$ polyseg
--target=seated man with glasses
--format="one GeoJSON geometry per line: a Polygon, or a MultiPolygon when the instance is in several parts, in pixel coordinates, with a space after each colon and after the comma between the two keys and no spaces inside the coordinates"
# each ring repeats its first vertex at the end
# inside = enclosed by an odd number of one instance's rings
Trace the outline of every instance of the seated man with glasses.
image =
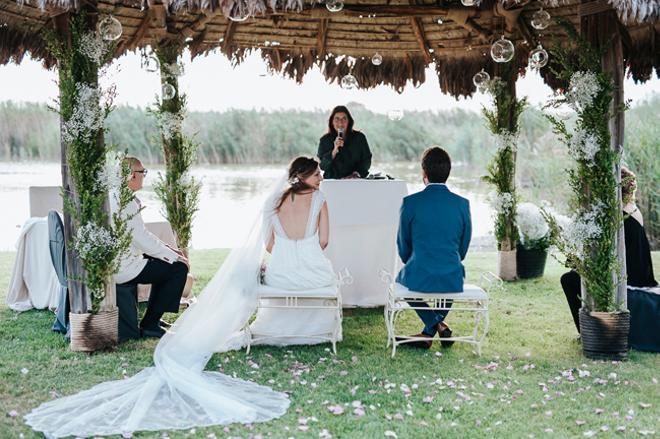
{"type": "MultiPolygon", "coordinates": [[[[128,252],[122,258],[119,271],[115,274],[115,283],[123,285],[151,284],[151,291],[146,312],[140,324],[141,334],[147,337],[161,337],[165,332],[164,326],[168,325],[160,319],[165,312],[178,312],[180,300],[185,286],[189,269],[189,262],[182,252],[167,245],[146,229],[140,213],[141,205],[138,198],[134,197],[133,201],[122,212],[128,220],[128,228],[132,236],[132,241],[128,252]]],[[[140,160],[134,157],[126,157],[125,163],[130,169],[128,186],[134,193],[141,189],[147,172],[140,160]]],[[[113,211],[117,209],[115,197],[110,197],[113,211]]]]}
{"type": "Polygon", "coordinates": [[[331,179],[354,178],[363,178],[368,175],[372,157],[366,137],[363,133],[353,129],[354,121],[346,106],[337,106],[333,110],[328,121],[328,132],[320,140],[317,154],[320,160],[320,166],[324,173],[324,178],[331,179]]]}

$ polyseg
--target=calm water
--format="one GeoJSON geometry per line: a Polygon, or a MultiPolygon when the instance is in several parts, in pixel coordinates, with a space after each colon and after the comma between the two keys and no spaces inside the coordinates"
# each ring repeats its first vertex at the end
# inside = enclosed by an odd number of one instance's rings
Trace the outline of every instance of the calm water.
{"type": "MultiPolygon", "coordinates": [[[[193,227],[192,247],[197,249],[233,247],[238,244],[251,225],[251,221],[260,208],[262,198],[269,190],[270,186],[282,176],[285,166],[269,165],[250,166],[246,165],[199,166],[193,169],[193,175],[202,180],[203,185],[198,212],[193,227]]],[[[0,218],[0,250],[13,250],[22,225],[29,216],[28,186],[53,186],[62,184],[59,163],[0,163],[0,205],[5,209],[0,218]]],[[[469,199],[471,203],[474,234],[473,244],[480,247],[493,246],[491,210],[485,200],[486,187],[478,180],[479,174],[470,175],[469,170],[460,168],[453,170],[449,185],[452,190],[469,199]]],[[[422,186],[418,164],[411,163],[373,165],[372,170],[380,170],[408,182],[409,193],[421,190],[422,186]]],[[[145,208],[143,214],[145,221],[163,221],[160,202],[156,198],[151,185],[159,169],[147,166],[151,171],[139,196],[145,208]]]]}

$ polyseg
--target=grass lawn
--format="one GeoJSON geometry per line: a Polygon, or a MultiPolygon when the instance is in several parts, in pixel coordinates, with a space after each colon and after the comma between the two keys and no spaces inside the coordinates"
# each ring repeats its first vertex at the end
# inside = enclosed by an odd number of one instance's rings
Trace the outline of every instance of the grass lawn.
{"type": "MultiPolygon", "coordinates": [[[[344,341],[338,345],[338,355],[334,359],[326,345],[285,348],[257,347],[248,358],[243,351],[213,356],[207,367],[289,392],[292,405],[284,417],[264,424],[242,425],[153,433],[136,433],[134,437],[164,438],[199,437],[294,437],[299,438],[342,437],[376,438],[387,437],[409,438],[452,437],[460,438],[497,437],[631,437],[660,435],[660,355],[631,351],[629,361],[619,363],[587,361],[582,355],[576,332],[558,280],[564,268],[550,258],[544,279],[506,284],[506,291],[491,296],[491,325],[482,357],[475,357],[469,345],[457,343],[451,350],[434,345],[429,352],[400,347],[394,360],[385,348],[386,333],[381,309],[347,309],[344,314],[344,341]]],[[[152,363],[152,352],[157,341],[152,339],[123,343],[116,351],[90,355],[71,352],[60,335],[51,332],[53,313],[34,310],[17,315],[3,304],[15,254],[0,252],[0,285],[3,290],[0,311],[0,438],[40,437],[26,426],[21,417],[40,403],[88,388],[95,384],[132,375],[152,363]]],[[[192,263],[197,280],[196,293],[206,284],[227,252],[223,250],[192,251],[192,263]]],[[[477,283],[482,270],[495,271],[495,253],[470,253],[467,260],[468,281],[477,283]]],[[[460,315],[449,313],[448,321],[457,333],[467,327],[460,315]]],[[[401,321],[416,333],[422,327],[412,313],[401,321]]],[[[654,253],[654,267],[660,267],[660,253],[654,253]]]]}

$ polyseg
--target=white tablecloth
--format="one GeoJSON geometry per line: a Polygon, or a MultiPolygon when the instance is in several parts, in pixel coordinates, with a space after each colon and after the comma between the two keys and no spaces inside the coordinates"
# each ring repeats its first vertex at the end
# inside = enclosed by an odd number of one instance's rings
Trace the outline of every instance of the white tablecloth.
{"type": "Polygon", "coordinates": [[[364,307],[384,305],[387,297],[386,286],[381,280],[379,273],[383,268],[395,274],[399,261],[396,246],[396,234],[398,226],[399,212],[403,197],[407,195],[407,187],[405,181],[395,180],[324,180],[321,188],[327,199],[330,221],[330,242],[326,250],[326,254],[332,262],[334,269],[339,272],[347,267],[353,278],[353,284],[341,287],[343,306],[360,306],[364,307]]]}
{"type": "MultiPolygon", "coordinates": [[[[23,226],[16,246],[17,250],[15,263],[6,298],[6,304],[12,309],[20,312],[35,308],[40,309],[49,308],[54,310],[58,306],[59,283],[50,256],[47,217],[29,218],[23,226]]],[[[167,244],[175,246],[175,239],[169,222],[152,222],[145,224],[146,228],[167,244]]],[[[150,292],[150,285],[139,285],[139,297],[141,301],[147,300],[150,292]]]]}

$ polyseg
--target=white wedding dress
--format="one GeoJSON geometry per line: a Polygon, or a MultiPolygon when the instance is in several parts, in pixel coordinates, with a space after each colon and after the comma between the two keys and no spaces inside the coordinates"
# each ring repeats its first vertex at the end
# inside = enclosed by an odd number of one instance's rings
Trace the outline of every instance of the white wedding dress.
{"type": "MultiPolygon", "coordinates": [[[[337,288],[336,276],[331,263],[326,257],[320,247],[318,229],[320,212],[325,202],[324,194],[317,190],[312,195],[304,239],[293,240],[288,237],[277,215],[271,215],[274,234],[274,243],[270,259],[265,274],[265,285],[280,289],[299,291],[312,290],[326,287],[337,288]]],[[[260,308],[254,321],[250,326],[250,333],[260,336],[251,344],[285,345],[312,344],[328,341],[310,336],[313,335],[334,333],[337,323],[337,316],[335,310],[325,309],[282,309],[260,308]],[[267,337],[274,334],[278,337],[267,337]]],[[[320,305],[321,299],[304,299],[306,306],[320,305]]],[[[270,302],[281,302],[282,300],[271,299],[270,302]]],[[[337,340],[341,342],[341,331],[337,340]]]]}
{"type": "MultiPolygon", "coordinates": [[[[263,422],[283,415],[290,405],[287,395],[249,381],[232,378],[217,372],[203,371],[213,352],[222,352],[240,347],[241,332],[256,309],[256,290],[266,233],[270,233],[274,212],[266,207],[255,223],[249,236],[241,246],[234,248],[213,278],[199,296],[197,301],[182,314],[170,330],[159,342],[154,353],[154,366],[146,368],[129,379],[104,382],[82,392],[44,403],[25,416],[26,424],[50,437],[111,435],[140,431],[179,429],[222,424],[263,422]]],[[[265,206],[270,206],[283,189],[284,177],[273,192],[265,206]]],[[[286,261],[284,245],[279,242],[282,252],[280,260],[286,261]]]]}

